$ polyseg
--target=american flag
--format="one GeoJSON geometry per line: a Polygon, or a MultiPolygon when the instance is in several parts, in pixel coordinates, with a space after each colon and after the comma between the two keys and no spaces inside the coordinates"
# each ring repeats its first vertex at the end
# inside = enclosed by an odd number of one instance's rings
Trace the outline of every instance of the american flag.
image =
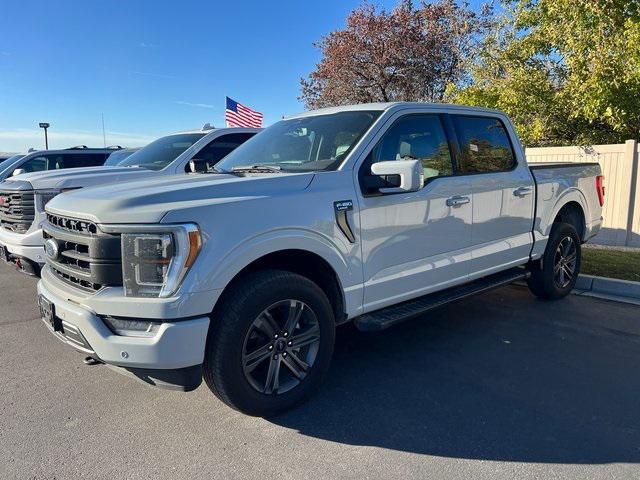
{"type": "Polygon", "coordinates": [[[262,113],[253,110],[239,103],[228,97],[226,97],[226,102],[225,119],[227,127],[248,127],[261,128],[263,117],[262,113]]]}

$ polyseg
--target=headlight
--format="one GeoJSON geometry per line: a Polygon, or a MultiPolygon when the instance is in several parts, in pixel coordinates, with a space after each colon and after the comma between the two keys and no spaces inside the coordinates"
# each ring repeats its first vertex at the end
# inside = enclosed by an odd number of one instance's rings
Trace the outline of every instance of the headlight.
{"type": "Polygon", "coordinates": [[[39,211],[44,212],[45,210],[45,206],[55,197],[60,194],[68,191],[77,190],[79,187],[75,188],[70,188],[56,189],[44,190],[36,191],[37,204],[39,211]]]}
{"type": "Polygon", "coordinates": [[[36,192],[37,203],[39,211],[44,212],[46,204],[50,201],[56,196],[62,192],[59,190],[43,190],[36,192]]]}
{"type": "Polygon", "coordinates": [[[169,297],[176,292],[189,269],[193,265],[202,245],[200,232],[195,224],[184,225],[162,225],[148,228],[139,227],[140,232],[132,233],[126,232],[121,234],[122,244],[123,283],[126,296],[135,297],[169,297]]]}

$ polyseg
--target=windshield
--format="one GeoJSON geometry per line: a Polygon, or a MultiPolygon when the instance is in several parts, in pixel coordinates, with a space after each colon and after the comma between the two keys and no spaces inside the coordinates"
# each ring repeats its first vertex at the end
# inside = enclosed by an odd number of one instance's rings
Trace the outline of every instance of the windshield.
{"type": "Polygon", "coordinates": [[[312,116],[281,121],[264,130],[225,157],[215,169],[224,172],[244,167],[266,166],[273,167],[273,171],[280,170],[285,172],[322,171],[337,169],[360,138],[380,114],[380,111],[348,111],[332,114],[312,116]]]}
{"type": "Polygon", "coordinates": [[[118,166],[138,166],[153,170],[161,170],[167,166],[181,154],[203,137],[207,133],[192,133],[190,134],[180,134],[165,136],[153,142],[129,156],[118,166]]]}
{"type": "Polygon", "coordinates": [[[134,153],[137,151],[135,150],[120,150],[110,154],[107,160],[104,164],[104,166],[114,166],[118,165],[134,153]]]}

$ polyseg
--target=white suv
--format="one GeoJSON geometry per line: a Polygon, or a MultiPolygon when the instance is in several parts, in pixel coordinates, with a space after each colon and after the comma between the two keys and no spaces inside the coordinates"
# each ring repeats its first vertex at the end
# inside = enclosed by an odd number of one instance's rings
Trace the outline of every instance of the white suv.
{"type": "MultiPolygon", "coordinates": [[[[202,130],[190,131],[164,136],[132,154],[116,166],[107,166],[46,171],[15,176],[0,184],[0,259],[13,263],[24,273],[37,275],[45,261],[41,225],[45,217],[44,207],[53,198],[63,192],[98,185],[120,183],[145,177],[165,176],[178,173],[207,171],[234,149],[257,133],[260,129],[250,128],[231,128],[213,129],[209,127],[202,130]]],[[[102,153],[100,165],[104,163],[106,156],[102,153]]]]}

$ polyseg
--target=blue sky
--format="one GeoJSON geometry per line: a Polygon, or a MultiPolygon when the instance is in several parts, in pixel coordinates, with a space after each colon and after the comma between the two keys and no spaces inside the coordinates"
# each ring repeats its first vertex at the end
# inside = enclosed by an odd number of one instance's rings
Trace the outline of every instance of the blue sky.
{"type": "MultiPolygon", "coordinates": [[[[292,1],[181,2],[104,0],[30,2],[2,0],[3,19],[0,31],[0,151],[21,151],[30,147],[43,148],[43,135],[36,125],[42,121],[51,122],[50,147],[65,147],[77,144],[102,145],[101,113],[104,113],[108,144],[141,145],[165,133],[201,127],[206,121],[223,127],[225,94],[265,114],[265,125],[304,108],[297,98],[299,94],[299,78],[312,70],[320,55],[311,44],[330,31],[342,27],[347,14],[359,4],[360,0],[292,1]]],[[[379,0],[373,3],[391,8],[397,0],[379,0]]]]}

